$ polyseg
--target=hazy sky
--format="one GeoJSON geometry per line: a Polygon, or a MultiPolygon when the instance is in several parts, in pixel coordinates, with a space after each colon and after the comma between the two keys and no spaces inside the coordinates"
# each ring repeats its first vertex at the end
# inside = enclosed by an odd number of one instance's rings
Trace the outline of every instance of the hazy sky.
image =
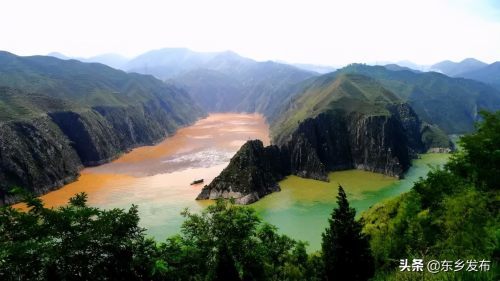
{"type": "Polygon", "coordinates": [[[148,50],[166,47],[186,47],[198,51],[215,51],[232,50],[249,57],[260,60],[283,60],[294,62],[340,65],[352,62],[365,62],[409,60],[422,64],[430,64],[444,59],[459,60],[469,57],[474,57],[490,63],[500,59],[500,1],[464,0],[416,0],[412,1],[396,0],[350,0],[346,1],[322,0],[295,1],[251,0],[247,1],[225,0],[134,1],[88,0],[81,1],[71,0],[51,1],[0,0],[0,48],[21,55],[44,54],[54,51],[62,52],[67,55],[87,57],[110,52],[132,57],[148,50]]]}

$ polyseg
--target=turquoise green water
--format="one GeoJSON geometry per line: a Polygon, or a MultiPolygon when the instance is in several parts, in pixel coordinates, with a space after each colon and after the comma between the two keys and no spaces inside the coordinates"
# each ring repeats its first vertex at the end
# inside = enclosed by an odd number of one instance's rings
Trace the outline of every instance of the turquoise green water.
{"type": "Polygon", "coordinates": [[[281,192],[271,194],[250,206],[255,208],[262,219],[278,227],[280,232],[296,239],[309,242],[308,250],[313,251],[320,249],[321,241],[321,234],[327,226],[329,216],[336,205],[336,197],[339,183],[344,187],[351,205],[357,210],[358,214],[376,203],[398,195],[409,190],[418,179],[425,176],[432,166],[442,166],[447,160],[450,154],[424,154],[421,158],[413,161],[413,165],[402,180],[397,179],[370,172],[354,170],[335,172],[329,174],[330,182],[328,183],[291,176],[280,182],[281,192]]]}
{"type": "MultiPolygon", "coordinates": [[[[121,208],[128,209],[133,203],[139,206],[140,225],[146,229],[148,235],[162,241],[168,237],[179,233],[184,219],[179,213],[187,207],[193,212],[199,212],[212,202],[208,200],[200,201],[194,200],[204,185],[189,185],[193,180],[203,178],[207,184],[225,168],[232,156],[246,140],[258,138],[269,144],[268,134],[269,130],[262,116],[253,114],[227,114],[213,114],[191,126],[181,129],[173,136],[154,146],[147,146],[135,149],[112,162],[96,167],[85,169],[78,180],[41,197],[47,207],[64,206],[70,197],[79,192],[87,192],[90,205],[102,208],[121,208]]],[[[309,250],[317,250],[320,246],[321,233],[327,224],[327,220],[335,204],[338,184],[343,184],[351,203],[359,212],[365,210],[375,203],[409,190],[418,178],[426,175],[429,169],[428,164],[439,165],[444,163],[449,156],[445,154],[427,154],[414,161],[405,179],[401,180],[369,172],[354,170],[330,173],[330,183],[299,178],[292,175],[280,183],[282,192],[274,193],[251,205],[264,220],[277,226],[280,232],[309,243],[309,250]]]]}

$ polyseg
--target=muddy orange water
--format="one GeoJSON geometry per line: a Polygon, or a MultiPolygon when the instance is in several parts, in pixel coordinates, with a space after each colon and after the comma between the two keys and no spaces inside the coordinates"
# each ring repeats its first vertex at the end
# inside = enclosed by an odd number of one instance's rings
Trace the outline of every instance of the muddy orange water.
{"type": "MultiPolygon", "coordinates": [[[[85,169],[78,181],[43,196],[43,200],[49,207],[64,205],[75,192],[88,192],[90,205],[108,209],[117,207],[127,209],[133,204],[139,205],[140,225],[147,229],[147,234],[161,241],[174,234],[179,233],[184,218],[179,213],[186,208],[197,213],[210,202],[194,200],[202,188],[202,184],[191,186],[192,180],[204,178],[206,184],[220,173],[240,146],[248,139],[261,139],[268,145],[268,127],[261,116],[248,114],[212,114],[207,118],[199,121],[193,125],[179,130],[176,134],[157,145],[138,148],[112,162],[98,167],[85,169]]],[[[280,232],[289,236],[309,243],[308,249],[312,251],[320,249],[321,241],[321,234],[326,227],[332,210],[336,205],[337,185],[341,184],[346,190],[350,203],[359,213],[375,203],[408,191],[419,178],[426,175],[433,165],[439,166],[447,162],[448,154],[426,154],[413,161],[413,165],[402,180],[364,171],[353,170],[333,172],[329,174],[330,182],[322,182],[290,176],[280,182],[281,192],[274,193],[251,205],[262,219],[277,226],[280,232]]]]}
{"type": "MultiPolygon", "coordinates": [[[[139,205],[142,226],[147,228],[150,235],[163,237],[179,232],[180,225],[183,220],[179,213],[187,207],[196,212],[208,203],[194,200],[204,184],[208,183],[219,174],[242,144],[251,139],[259,139],[269,145],[269,128],[262,116],[255,114],[239,114],[225,113],[223,114],[212,114],[190,126],[178,130],[176,134],[154,146],[146,146],[135,149],[112,162],[96,167],[84,169],[77,181],[67,185],[60,189],[41,196],[46,206],[55,207],[66,204],[69,198],[79,192],[87,192],[90,205],[105,208],[128,208],[133,204],[139,205]],[[203,184],[189,185],[195,179],[205,179],[203,184]]],[[[15,207],[24,208],[21,203],[15,207]]]]}

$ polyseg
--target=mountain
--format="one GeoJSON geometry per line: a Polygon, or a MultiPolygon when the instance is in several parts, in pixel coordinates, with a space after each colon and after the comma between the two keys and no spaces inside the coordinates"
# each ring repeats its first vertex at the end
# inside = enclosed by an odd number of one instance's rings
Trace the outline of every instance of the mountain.
{"type": "Polygon", "coordinates": [[[500,91],[486,84],[472,80],[460,78],[452,78],[436,72],[427,72],[417,73],[410,71],[392,71],[382,66],[371,66],[360,64],[352,64],[328,75],[334,76],[347,73],[359,74],[374,78],[378,81],[388,90],[395,94],[404,101],[408,102],[422,120],[430,124],[436,125],[448,134],[460,134],[474,131],[474,122],[478,120],[478,112],[482,109],[493,111],[500,109],[500,91]]]}
{"type": "Polygon", "coordinates": [[[406,67],[398,65],[399,64],[385,64],[387,65],[382,65],[387,69],[393,71],[401,71],[405,70],[406,71],[417,72],[415,73],[421,72],[421,71],[406,67]]]}
{"type": "Polygon", "coordinates": [[[398,61],[395,63],[394,64],[414,70],[419,71],[426,71],[430,68],[428,67],[430,66],[417,64],[411,61],[407,60],[400,60],[402,61],[398,61]]]}
{"type": "Polygon", "coordinates": [[[460,76],[466,78],[475,80],[490,84],[494,86],[498,89],[500,89],[500,62],[496,62],[482,68],[467,72],[462,73],[460,76]]]}
{"type": "Polygon", "coordinates": [[[87,58],[79,57],[70,57],[58,52],[51,52],[46,56],[49,56],[64,60],[69,60],[74,59],[82,62],[99,63],[104,64],[111,67],[116,69],[120,69],[124,70],[124,66],[128,61],[128,59],[120,55],[111,53],[99,55],[87,58]]]}
{"type": "Polygon", "coordinates": [[[488,65],[487,64],[473,58],[468,58],[458,62],[453,62],[448,60],[437,63],[431,66],[430,70],[433,71],[440,72],[448,76],[453,77],[465,77],[462,74],[480,69],[488,65]]]}
{"type": "Polygon", "coordinates": [[[209,53],[195,52],[185,48],[163,48],[165,49],[153,50],[145,53],[134,58],[124,65],[123,69],[129,72],[134,72],[153,75],[159,79],[164,80],[183,73],[190,70],[197,69],[218,54],[216,53],[209,53]]]}
{"type": "Polygon", "coordinates": [[[262,113],[271,120],[278,111],[279,107],[295,93],[293,87],[300,82],[317,75],[316,73],[305,71],[289,65],[270,61],[264,62],[258,62],[238,55],[232,52],[224,52],[215,56],[200,67],[177,76],[167,81],[179,87],[186,89],[195,100],[205,109],[212,112],[223,111],[256,112],[262,113]]]}
{"type": "Polygon", "coordinates": [[[129,59],[120,55],[111,53],[107,53],[109,54],[103,54],[88,58],[84,59],[77,59],[83,62],[94,62],[104,64],[116,69],[122,69],[122,71],[129,60],[129,59]]]}
{"type": "Polygon", "coordinates": [[[174,133],[177,128],[191,123],[204,115],[204,111],[182,90],[168,85],[150,76],[126,73],[98,63],[84,63],[74,60],[62,60],[47,56],[20,57],[6,52],[0,52],[0,205],[17,200],[7,194],[7,190],[16,184],[39,195],[47,192],[75,179],[81,167],[101,164],[138,145],[152,144],[174,133]]]}
{"type": "Polygon", "coordinates": [[[308,71],[286,64],[269,61],[265,62],[259,62],[241,56],[231,51],[211,53],[196,52],[185,48],[165,48],[148,52],[126,62],[124,58],[113,54],[103,55],[87,59],[77,58],[77,60],[88,62],[99,62],[125,71],[152,75],[161,80],[165,80],[172,86],[186,89],[193,99],[205,109],[212,112],[224,112],[231,111],[263,113],[270,121],[283,101],[288,99],[294,85],[308,78],[319,75],[315,72],[308,71]]]}
{"type": "Polygon", "coordinates": [[[64,60],[66,60],[75,59],[70,57],[69,57],[61,53],[57,52],[52,52],[46,55],[49,56],[57,58],[64,60]]]}
{"type": "MultiPolygon", "coordinates": [[[[327,173],[331,171],[356,168],[399,177],[410,167],[410,160],[414,155],[427,149],[422,137],[422,131],[425,127],[411,107],[394,94],[386,89],[375,79],[361,75],[343,74],[337,76],[325,75],[303,82],[300,91],[271,125],[272,139],[273,145],[265,147],[258,141],[249,141],[244,145],[219,176],[203,189],[197,199],[235,198],[237,203],[249,204],[272,192],[279,190],[276,183],[289,174],[320,180],[327,180],[327,173]]],[[[443,146],[450,146],[449,142],[445,142],[443,146]]]]}
{"type": "Polygon", "coordinates": [[[235,198],[237,204],[251,204],[266,195],[280,190],[277,182],[285,176],[288,172],[286,164],[286,159],[281,159],[282,154],[276,146],[264,147],[260,140],[253,140],[244,144],[232,158],[231,162],[209,186],[205,186],[197,197],[197,200],[224,198],[235,198]]]}
{"type": "Polygon", "coordinates": [[[335,67],[323,65],[309,64],[293,63],[295,64],[290,64],[298,68],[308,71],[315,72],[321,74],[330,73],[328,72],[333,72],[337,69],[335,67]]]}

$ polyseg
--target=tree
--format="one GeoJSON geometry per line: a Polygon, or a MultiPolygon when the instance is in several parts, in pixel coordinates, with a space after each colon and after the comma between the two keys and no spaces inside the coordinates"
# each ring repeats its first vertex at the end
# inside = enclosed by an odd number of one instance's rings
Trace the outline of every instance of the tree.
{"type": "Polygon", "coordinates": [[[447,165],[447,168],[456,175],[469,180],[479,188],[489,190],[500,190],[500,111],[493,112],[481,111],[480,114],[484,121],[475,124],[477,131],[473,134],[462,136],[459,141],[461,148],[458,152],[454,154],[447,165]]]}
{"type": "Polygon", "coordinates": [[[328,281],[339,280],[350,280],[352,281],[367,280],[374,275],[374,264],[369,245],[368,237],[361,232],[362,228],[362,224],[355,220],[356,211],[350,207],[346,194],[342,186],[339,186],[339,190],[337,198],[338,207],[333,210],[331,218],[329,220],[329,226],[323,234],[322,246],[325,275],[328,281]]]}
{"type": "Polygon", "coordinates": [[[198,275],[199,279],[212,280],[308,280],[306,274],[308,270],[308,257],[305,248],[305,243],[296,241],[284,235],[279,234],[276,227],[262,222],[253,209],[234,205],[226,200],[218,199],[215,204],[208,207],[200,213],[183,212],[186,219],[182,227],[181,234],[176,242],[178,246],[165,248],[164,256],[169,265],[177,267],[176,272],[187,272],[198,275]],[[173,256],[183,256],[180,262],[173,263],[168,261],[173,256]],[[184,254],[175,253],[174,249],[187,249],[184,254]],[[191,269],[186,269],[187,264],[191,269]]]}
{"type": "Polygon", "coordinates": [[[145,239],[144,230],[138,226],[139,219],[137,206],[133,206],[127,211],[121,209],[103,210],[87,206],[87,194],[81,193],[70,199],[69,205],[55,209],[45,208],[41,200],[29,194],[24,194],[26,203],[31,209],[27,212],[21,212],[10,207],[0,207],[0,280],[137,280],[148,279],[154,264],[149,255],[145,255],[145,249],[155,250],[156,246],[145,239]]]}

